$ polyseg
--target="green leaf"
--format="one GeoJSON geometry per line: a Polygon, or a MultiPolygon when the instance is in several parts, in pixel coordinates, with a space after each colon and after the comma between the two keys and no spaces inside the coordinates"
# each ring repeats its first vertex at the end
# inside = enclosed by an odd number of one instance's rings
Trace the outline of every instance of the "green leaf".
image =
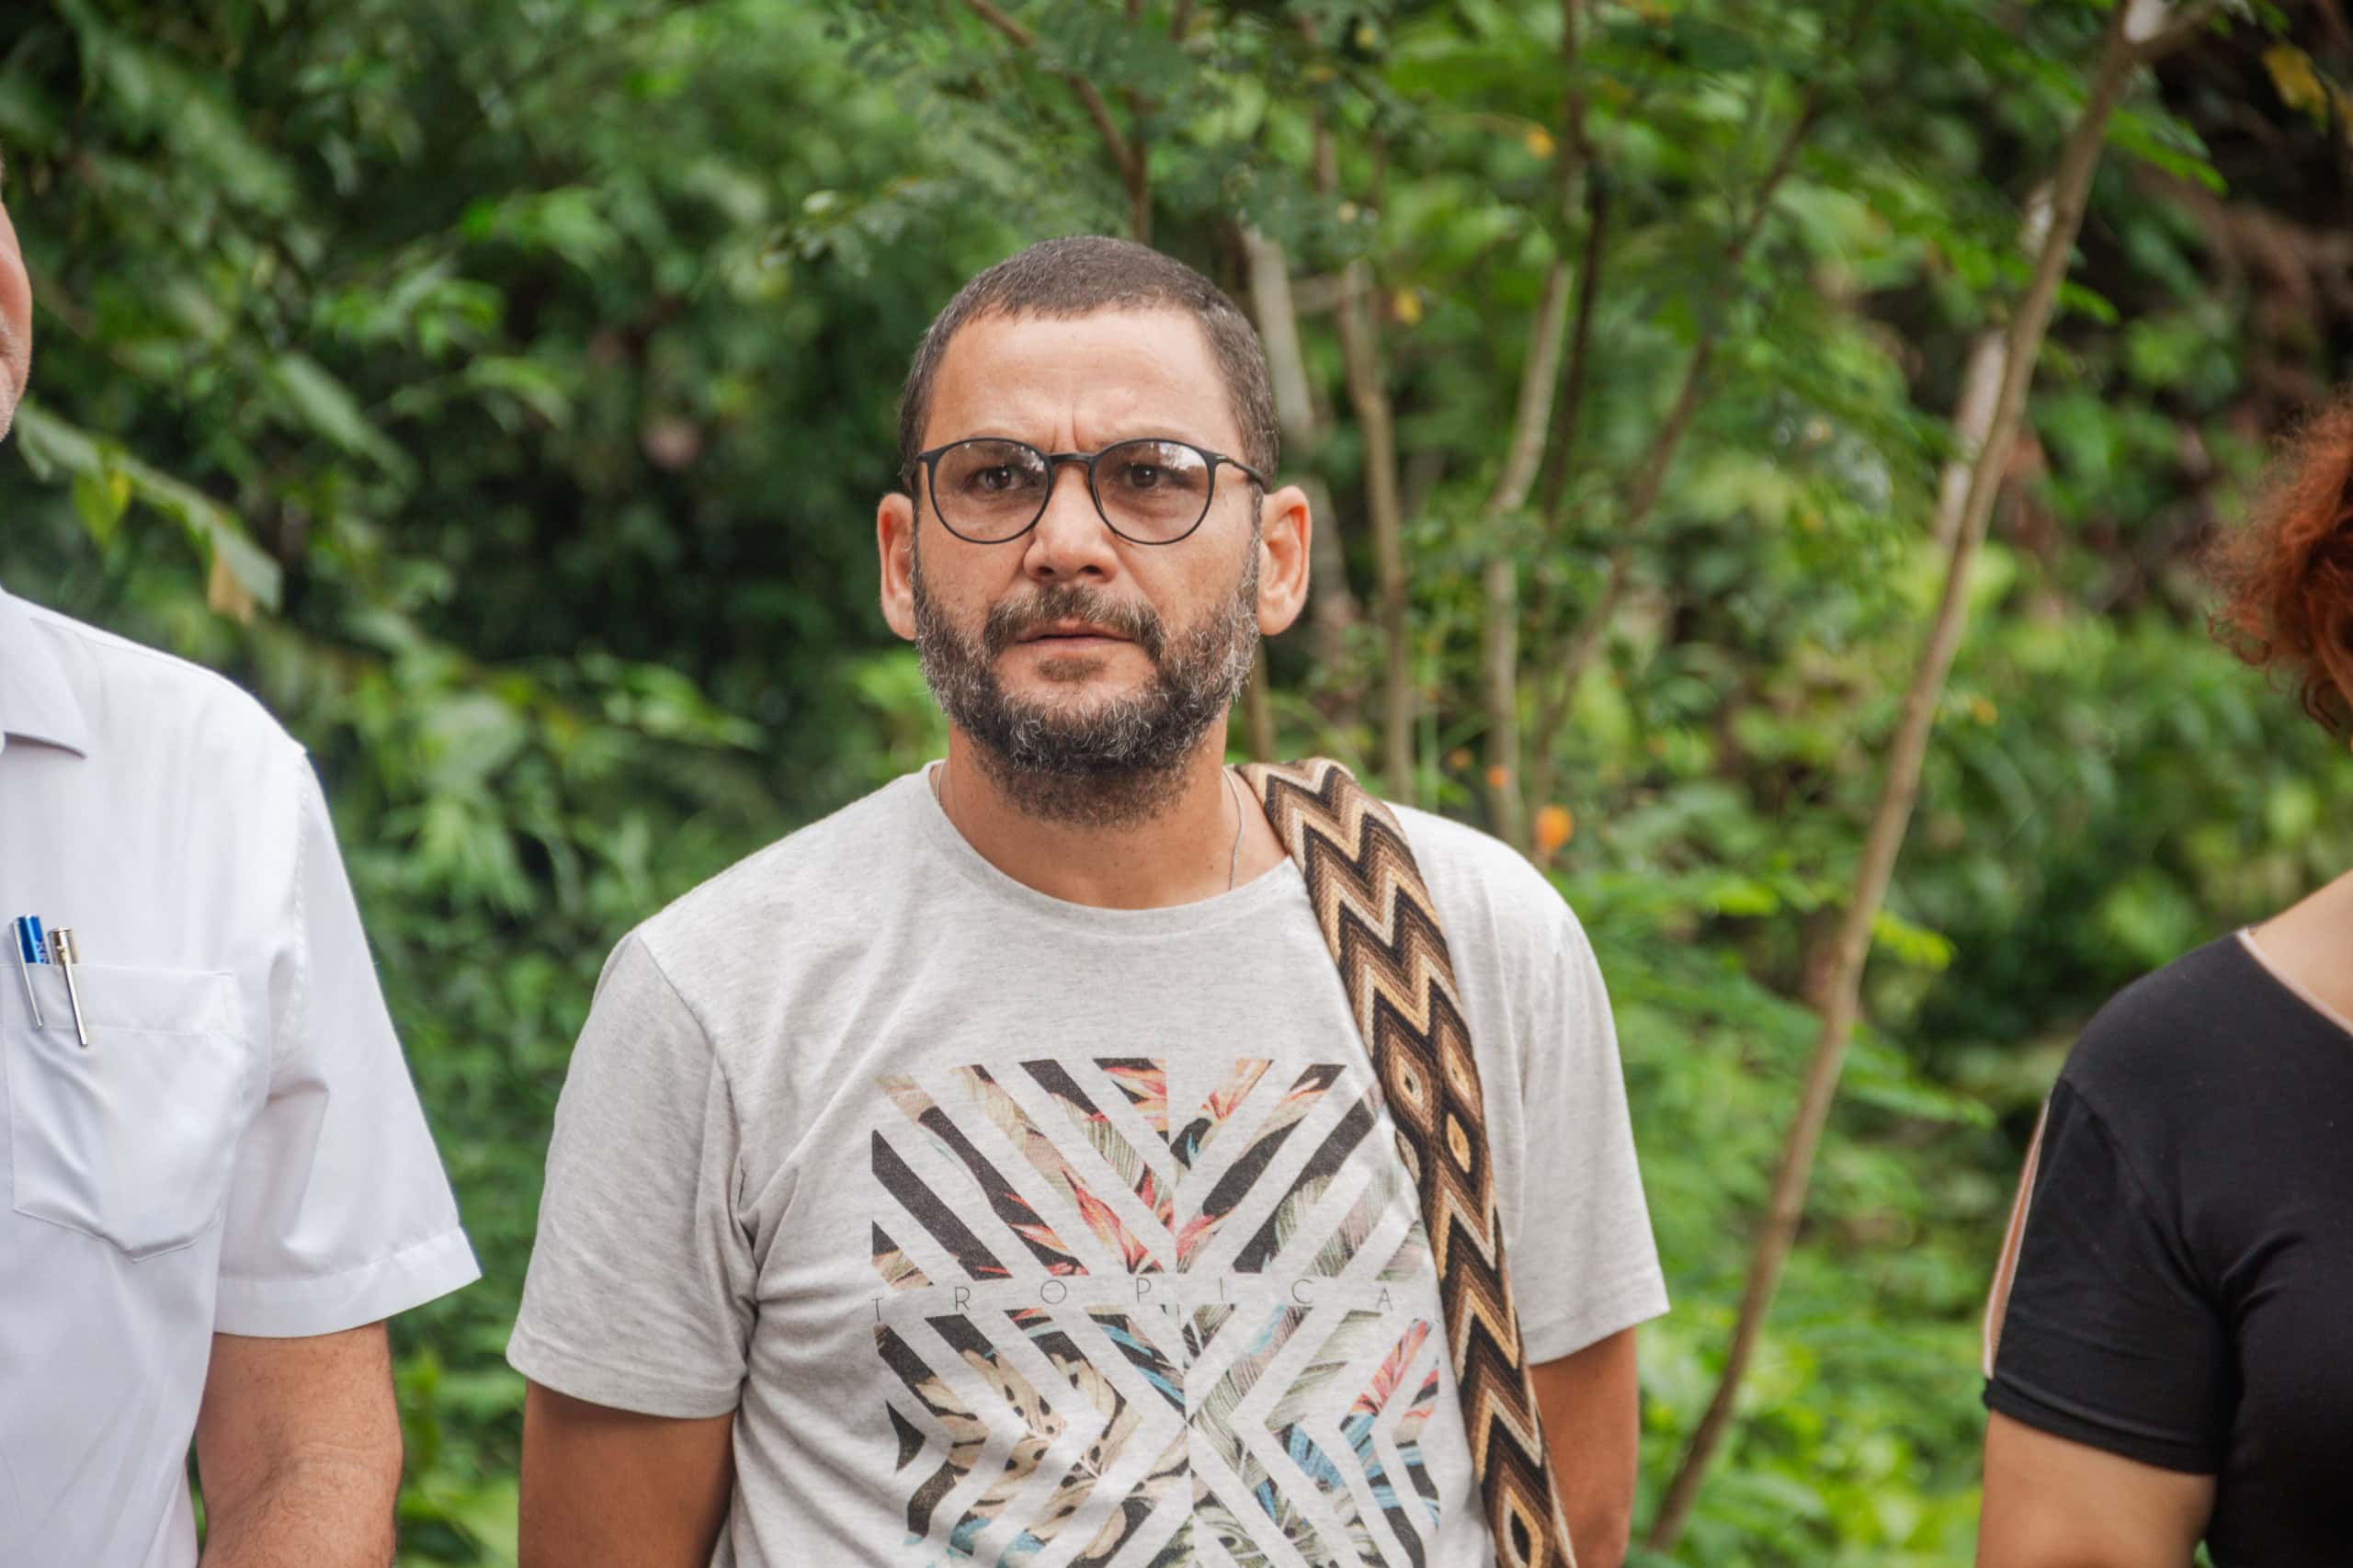
{"type": "Polygon", "coordinates": [[[208,561],[220,561],[246,593],[265,608],[278,608],[283,578],[278,563],[256,547],[232,513],[199,491],[120,451],[108,448],[99,438],[57,417],[28,397],[17,409],[15,435],[29,466],[40,473],[64,473],[111,487],[119,478],[137,499],[174,518],[202,549],[208,561]]]}
{"type": "Polygon", "coordinates": [[[118,468],[107,467],[96,472],[81,472],[73,474],[71,491],[75,510],[101,549],[112,541],[119,524],[132,499],[132,483],[129,475],[118,468]]]}
{"type": "Polygon", "coordinates": [[[405,477],[414,467],[406,453],[380,432],[364,415],[349,390],[309,356],[298,352],[280,355],[271,364],[268,378],[313,428],[344,451],[373,460],[389,472],[405,477]]]}

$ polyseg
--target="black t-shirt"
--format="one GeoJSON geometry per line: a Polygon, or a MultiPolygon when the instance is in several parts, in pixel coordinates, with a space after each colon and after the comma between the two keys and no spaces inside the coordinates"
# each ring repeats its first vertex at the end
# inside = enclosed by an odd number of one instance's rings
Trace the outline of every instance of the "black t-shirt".
{"type": "Polygon", "coordinates": [[[2032,1427],[2156,1466],[2219,1478],[2207,1546],[2220,1568],[2353,1562],[2353,1035],[2283,983],[2233,937],[2200,949],[2128,989],[2097,1017],[2071,1056],[2048,1103],[1999,1329],[1986,1404],[2032,1427]]]}

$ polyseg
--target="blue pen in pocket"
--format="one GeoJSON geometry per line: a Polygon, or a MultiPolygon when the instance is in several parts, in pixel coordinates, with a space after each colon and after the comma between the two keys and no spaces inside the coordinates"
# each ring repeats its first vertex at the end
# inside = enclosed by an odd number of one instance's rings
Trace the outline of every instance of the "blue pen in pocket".
{"type": "Polygon", "coordinates": [[[31,964],[48,962],[46,948],[38,916],[18,916],[14,923],[17,950],[32,1024],[36,1030],[46,1027],[29,972],[31,964]]]}

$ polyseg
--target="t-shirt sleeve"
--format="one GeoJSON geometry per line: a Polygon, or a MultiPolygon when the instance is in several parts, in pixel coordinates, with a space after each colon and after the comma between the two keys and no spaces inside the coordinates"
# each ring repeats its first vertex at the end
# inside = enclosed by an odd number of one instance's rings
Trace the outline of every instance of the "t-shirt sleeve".
{"type": "Polygon", "coordinates": [[[507,1359],[533,1382],[592,1403],[666,1417],[704,1417],[733,1411],[738,1403],[754,1316],[755,1267],[749,1237],[737,1217],[737,1132],[729,1086],[699,1018],[674,987],[641,935],[632,935],[610,957],[572,1061],[556,1114],[534,1249],[507,1359]]]}
{"type": "Polygon", "coordinates": [[[1603,977],[1580,925],[1549,887],[1552,961],[1524,994],[1529,1016],[1517,1021],[1523,1050],[1517,1191],[1506,1196],[1510,1265],[1526,1353],[1532,1363],[1557,1359],[1666,1312],[1668,1303],[1640,1177],[1614,1025],[1603,977]]]}
{"type": "Polygon", "coordinates": [[[284,924],[270,971],[267,1085],[262,1105],[239,1139],[225,1213],[216,1325],[221,1332],[262,1337],[319,1335],[360,1326],[455,1290],[480,1274],[385,1006],[323,794],[306,755],[289,744],[287,761],[294,841],[284,924]]]}
{"type": "Polygon", "coordinates": [[[2063,1077],[2047,1106],[2011,1247],[1990,1303],[1988,1407],[2039,1430],[2162,1468],[2200,1474],[2219,1471],[2222,1460],[2234,1377],[2229,1330],[2203,1287],[2166,1204],[2145,1182],[2093,1108],[2063,1077]]]}

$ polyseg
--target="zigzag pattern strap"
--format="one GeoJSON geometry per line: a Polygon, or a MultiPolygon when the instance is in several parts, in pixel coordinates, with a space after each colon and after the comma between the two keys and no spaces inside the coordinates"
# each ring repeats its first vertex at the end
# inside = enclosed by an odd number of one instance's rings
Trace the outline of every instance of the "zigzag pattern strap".
{"type": "Polygon", "coordinates": [[[1574,1568],[1522,1346],[1493,1187],[1480,1080],[1445,938],[1413,856],[1393,816],[1336,761],[1315,758],[1297,763],[1248,765],[1244,770],[1304,881],[1396,1130],[1400,1154],[1418,1187],[1477,1483],[1501,1568],[1574,1568]]]}

